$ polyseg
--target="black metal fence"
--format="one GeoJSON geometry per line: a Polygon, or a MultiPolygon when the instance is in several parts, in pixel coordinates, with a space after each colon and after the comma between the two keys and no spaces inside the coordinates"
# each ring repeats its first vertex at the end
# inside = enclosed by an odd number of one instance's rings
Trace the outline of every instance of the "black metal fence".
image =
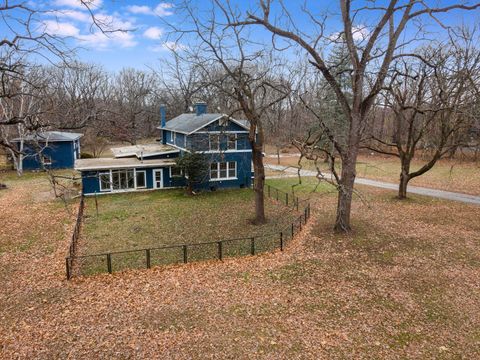
{"type": "MultiPolygon", "coordinates": [[[[76,241],[80,225],[76,226],[72,240],[73,250],[66,259],[66,266],[67,280],[73,276],[73,263],[82,275],[106,272],[110,273],[126,269],[150,268],[154,266],[212,260],[223,260],[224,258],[251,255],[277,250],[283,251],[286,245],[307,222],[310,216],[310,204],[305,200],[301,200],[293,194],[282,191],[266,184],[265,196],[272,198],[294,208],[302,213],[296,219],[277,232],[248,237],[229,239],[199,243],[191,243],[131,250],[111,252],[98,254],[77,256],[75,251],[76,241]]],[[[77,225],[81,220],[80,215],[77,221],[77,225]]],[[[83,204],[81,210],[83,216],[83,204]]]]}
{"type": "Polygon", "coordinates": [[[67,279],[71,278],[74,261],[77,257],[76,255],[78,244],[78,240],[80,236],[80,231],[82,223],[84,211],[85,204],[85,200],[82,194],[80,201],[77,214],[76,221],[71,240],[68,253],[70,255],[66,259],[66,263],[67,279]]]}

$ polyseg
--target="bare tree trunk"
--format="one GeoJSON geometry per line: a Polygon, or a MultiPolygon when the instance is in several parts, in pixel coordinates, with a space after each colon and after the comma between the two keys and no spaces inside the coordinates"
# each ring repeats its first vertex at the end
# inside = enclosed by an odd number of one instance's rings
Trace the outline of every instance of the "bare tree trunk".
{"type": "Polygon", "coordinates": [[[353,191],[356,174],[356,160],[357,154],[355,153],[350,157],[342,161],[341,179],[339,185],[338,201],[335,225],[334,230],[338,232],[346,232],[351,231],[350,219],[351,215],[351,210],[353,191]]]}
{"type": "Polygon", "coordinates": [[[252,148],[252,158],[254,169],[254,181],[255,203],[255,224],[263,224],[266,220],[265,216],[264,199],[265,170],[263,162],[262,145],[258,143],[251,142],[252,148]]]}
{"type": "Polygon", "coordinates": [[[277,145],[276,147],[277,157],[277,163],[279,166],[281,162],[280,159],[280,146],[277,145]]]}
{"type": "Polygon", "coordinates": [[[400,179],[398,195],[398,199],[402,200],[407,198],[407,190],[408,182],[409,182],[411,178],[410,173],[410,165],[411,159],[405,156],[401,158],[401,168],[400,179]]]}

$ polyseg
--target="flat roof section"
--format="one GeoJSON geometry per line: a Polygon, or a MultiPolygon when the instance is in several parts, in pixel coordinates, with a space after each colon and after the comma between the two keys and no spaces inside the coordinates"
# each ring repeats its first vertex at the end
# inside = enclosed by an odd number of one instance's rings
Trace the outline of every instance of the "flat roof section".
{"type": "Polygon", "coordinates": [[[144,167],[142,168],[162,167],[176,165],[175,158],[169,159],[141,160],[131,157],[133,158],[101,158],[81,159],[77,159],[74,166],[75,170],[83,171],[90,170],[103,170],[114,169],[133,168],[137,168],[144,167]]]}
{"type": "Polygon", "coordinates": [[[178,153],[179,150],[169,145],[159,144],[140,144],[136,145],[110,148],[114,156],[114,157],[118,158],[135,156],[139,158],[144,157],[148,157],[162,154],[171,152],[172,153],[178,153]]]}

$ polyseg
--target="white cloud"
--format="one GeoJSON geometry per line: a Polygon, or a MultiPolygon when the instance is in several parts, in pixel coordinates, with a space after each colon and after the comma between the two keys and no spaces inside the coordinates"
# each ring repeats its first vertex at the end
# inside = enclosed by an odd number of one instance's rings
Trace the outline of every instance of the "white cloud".
{"type": "Polygon", "coordinates": [[[152,8],[146,5],[132,5],[127,7],[128,11],[134,14],[155,15],[163,17],[165,16],[169,16],[175,14],[170,10],[173,9],[174,5],[173,3],[161,2],[154,8],[152,8]]]}
{"type": "Polygon", "coordinates": [[[85,5],[79,0],[55,0],[55,4],[59,6],[65,6],[73,8],[86,9],[86,5],[91,8],[99,8],[102,4],[103,0],[86,0],[84,1],[85,5]]]}
{"type": "Polygon", "coordinates": [[[105,34],[99,31],[94,32],[89,34],[80,35],[77,37],[81,45],[98,49],[103,49],[103,50],[116,45],[122,48],[129,48],[138,44],[134,39],[133,33],[127,32],[116,32],[105,34]]]}
{"type": "Polygon", "coordinates": [[[154,11],[155,14],[159,16],[168,16],[173,15],[173,12],[168,9],[171,9],[175,6],[171,3],[159,3],[156,7],[154,11]]]}
{"type": "MultiPolygon", "coordinates": [[[[370,31],[367,27],[362,25],[357,25],[359,26],[353,26],[352,29],[352,36],[354,41],[356,41],[360,42],[366,40],[370,35],[370,31]]],[[[343,40],[344,32],[336,32],[331,34],[328,38],[330,40],[336,43],[340,43],[344,41],[343,40]]]]}
{"type": "Polygon", "coordinates": [[[368,28],[364,26],[353,26],[352,31],[352,35],[354,40],[358,41],[362,41],[368,38],[370,34],[370,32],[368,28]]]}
{"type": "Polygon", "coordinates": [[[153,52],[175,51],[180,51],[187,50],[187,46],[182,44],[170,41],[167,41],[161,44],[149,47],[148,49],[153,52]]]}
{"type": "Polygon", "coordinates": [[[155,27],[149,27],[148,30],[147,28],[143,34],[145,37],[151,39],[156,40],[160,39],[163,33],[163,29],[153,26],[155,27]]]}
{"type": "Polygon", "coordinates": [[[92,18],[90,14],[86,12],[79,11],[77,10],[66,9],[64,10],[53,11],[48,14],[62,18],[68,18],[74,20],[74,21],[85,22],[89,23],[92,22],[92,18]]]}
{"type": "Polygon", "coordinates": [[[152,13],[152,9],[148,6],[144,5],[143,6],[135,5],[131,5],[133,6],[128,6],[127,9],[130,12],[134,14],[144,14],[148,15],[152,13]]]}
{"type": "Polygon", "coordinates": [[[47,20],[43,22],[45,27],[43,31],[53,36],[68,37],[75,37],[79,35],[80,31],[77,27],[69,23],[62,22],[58,22],[54,20],[47,20]]]}

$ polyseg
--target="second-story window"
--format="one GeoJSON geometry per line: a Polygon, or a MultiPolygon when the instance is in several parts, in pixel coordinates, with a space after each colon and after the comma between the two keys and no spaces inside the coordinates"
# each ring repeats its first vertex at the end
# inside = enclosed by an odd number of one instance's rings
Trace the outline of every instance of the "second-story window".
{"type": "Polygon", "coordinates": [[[171,134],[172,143],[175,144],[176,142],[176,134],[177,133],[173,132],[171,134]]]}
{"type": "Polygon", "coordinates": [[[210,134],[209,137],[209,150],[214,151],[219,151],[220,147],[219,135],[217,134],[210,134]]]}
{"type": "Polygon", "coordinates": [[[236,134],[231,134],[227,135],[227,149],[230,150],[236,150],[237,148],[237,138],[236,134]]]}

